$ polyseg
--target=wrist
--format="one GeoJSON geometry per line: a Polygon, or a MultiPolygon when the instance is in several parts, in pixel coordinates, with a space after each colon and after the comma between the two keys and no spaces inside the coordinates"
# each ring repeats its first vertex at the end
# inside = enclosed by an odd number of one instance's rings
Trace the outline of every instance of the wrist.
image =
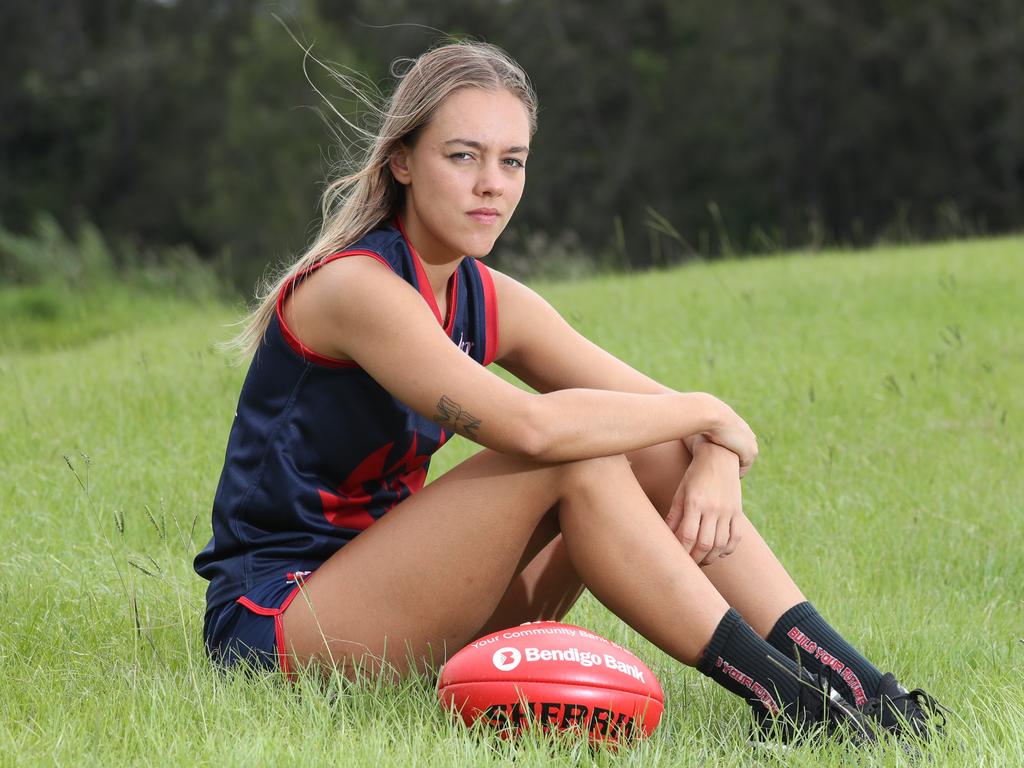
{"type": "Polygon", "coordinates": [[[727,459],[738,464],[739,458],[734,452],[708,439],[702,435],[694,435],[692,441],[687,446],[694,460],[699,458],[703,461],[713,459],[717,460],[722,459],[727,459]]]}
{"type": "Polygon", "coordinates": [[[704,449],[703,446],[710,442],[702,433],[697,433],[683,438],[682,441],[692,458],[695,458],[699,453],[703,453],[704,449]]]}
{"type": "Polygon", "coordinates": [[[723,401],[713,395],[706,393],[694,393],[701,398],[701,423],[705,426],[694,435],[707,442],[714,442],[706,436],[710,433],[714,433],[722,429],[727,425],[730,409],[723,401]]]}

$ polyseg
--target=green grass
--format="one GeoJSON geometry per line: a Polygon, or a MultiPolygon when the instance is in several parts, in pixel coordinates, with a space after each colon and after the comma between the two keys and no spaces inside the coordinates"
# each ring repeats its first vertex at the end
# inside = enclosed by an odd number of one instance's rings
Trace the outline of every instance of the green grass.
{"type": "MultiPolygon", "coordinates": [[[[242,376],[212,345],[229,336],[233,309],[123,293],[59,300],[46,291],[0,289],[7,324],[0,338],[0,528],[0,765],[556,765],[910,765],[910,758],[894,748],[856,756],[836,747],[777,755],[749,750],[745,707],[697,673],[677,665],[587,597],[567,617],[632,648],[652,666],[667,691],[667,714],[654,738],[616,754],[533,738],[509,745],[462,730],[439,711],[428,684],[416,679],[397,689],[373,685],[288,688],[275,678],[220,677],[204,660],[201,637],[204,583],[191,572],[191,557],[208,539],[210,505],[242,376]]],[[[1024,760],[1024,571],[1021,544],[1024,522],[1024,239],[697,265],[672,271],[539,286],[576,327],[623,358],[675,388],[711,390],[735,406],[759,433],[762,457],[744,484],[746,510],[823,613],[883,668],[924,687],[952,708],[951,737],[932,749],[932,765],[1020,765],[1024,760]]],[[[435,459],[434,476],[473,451],[458,440],[435,459]]]]}

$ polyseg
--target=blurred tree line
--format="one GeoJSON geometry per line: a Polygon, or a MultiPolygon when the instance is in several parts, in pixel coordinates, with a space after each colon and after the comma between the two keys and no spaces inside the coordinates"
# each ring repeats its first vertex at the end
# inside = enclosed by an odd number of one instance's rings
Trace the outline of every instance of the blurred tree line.
{"type": "MultiPolygon", "coordinates": [[[[387,91],[392,61],[419,53],[445,33],[473,36],[505,47],[529,71],[541,99],[540,128],[531,154],[526,197],[495,258],[515,271],[565,271],[575,265],[621,268],[669,263],[691,256],[963,235],[1020,228],[1024,222],[1024,19],[1019,0],[773,0],[559,0],[452,0],[440,4],[404,0],[285,0],[270,5],[242,0],[0,0],[0,225],[14,232],[29,231],[40,212],[51,212],[68,229],[91,220],[106,234],[139,244],[188,244],[206,258],[227,259],[241,282],[303,246],[316,226],[317,198],[330,164],[346,155],[321,118],[331,110],[303,75],[303,52],[288,29],[321,59],[363,72],[387,91]]],[[[310,77],[336,108],[351,115],[358,105],[309,60],[310,77]]]]}

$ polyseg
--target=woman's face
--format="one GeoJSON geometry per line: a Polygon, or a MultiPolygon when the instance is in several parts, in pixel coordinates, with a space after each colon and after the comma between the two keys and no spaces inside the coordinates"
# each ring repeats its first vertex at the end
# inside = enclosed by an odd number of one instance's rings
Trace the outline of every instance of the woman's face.
{"type": "Polygon", "coordinates": [[[526,106],[508,90],[491,91],[475,88],[463,88],[450,95],[440,106],[431,121],[422,128],[413,147],[404,147],[391,156],[390,167],[397,181],[406,187],[403,218],[407,234],[422,259],[432,263],[442,263],[468,255],[480,258],[490,252],[495,241],[509,221],[523,193],[530,134],[526,106]]]}

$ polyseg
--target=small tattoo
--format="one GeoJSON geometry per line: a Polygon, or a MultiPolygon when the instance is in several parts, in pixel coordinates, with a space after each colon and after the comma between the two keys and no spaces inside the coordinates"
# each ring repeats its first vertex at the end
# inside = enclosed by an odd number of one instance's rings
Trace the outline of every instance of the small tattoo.
{"type": "Polygon", "coordinates": [[[472,439],[477,439],[477,434],[481,424],[481,420],[464,411],[460,405],[446,396],[442,396],[437,404],[437,413],[434,418],[435,421],[472,439]]]}
{"type": "Polygon", "coordinates": [[[463,411],[464,420],[461,428],[467,437],[476,440],[478,436],[478,431],[482,420],[473,417],[463,411]]]}

